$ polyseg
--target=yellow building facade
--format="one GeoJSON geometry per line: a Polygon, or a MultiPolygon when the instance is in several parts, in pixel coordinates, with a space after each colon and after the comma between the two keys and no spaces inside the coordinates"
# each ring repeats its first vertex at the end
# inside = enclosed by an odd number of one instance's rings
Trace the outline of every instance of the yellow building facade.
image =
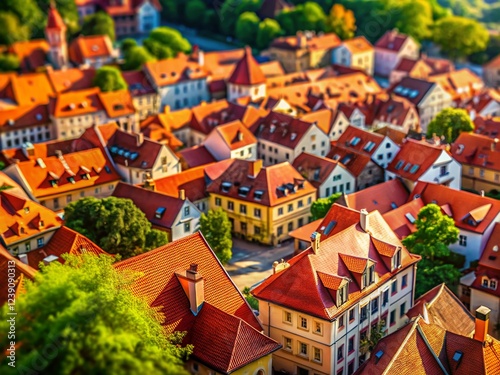
{"type": "MultiPolygon", "coordinates": [[[[272,375],[272,354],[268,355],[260,358],[259,359],[240,368],[235,371],[231,372],[231,375],[272,375]]],[[[188,360],[185,364],[185,368],[189,373],[197,375],[222,375],[225,373],[218,372],[209,368],[205,365],[200,363],[193,360],[188,360]]]]}
{"type": "Polygon", "coordinates": [[[474,166],[472,165],[462,164],[462,188],[466,189],[470,189],[478,191],[485,190],[483,191],[488,192],[494,189],[499,190],[500,188],[500,171],[490,169],[483,167],[474,166]]]}

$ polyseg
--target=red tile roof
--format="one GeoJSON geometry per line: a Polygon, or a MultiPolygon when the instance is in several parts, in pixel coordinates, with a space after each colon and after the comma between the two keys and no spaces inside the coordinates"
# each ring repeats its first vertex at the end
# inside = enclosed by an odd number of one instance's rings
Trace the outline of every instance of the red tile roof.
{"type": "Polygon", "coordinates": [[[326,180],[336,168],[344,168],[339,162],[326,158],[317,156],[304,152],[295,159],[292,165],[295,169],[311,183],[314,187],[319,188],[326,180]]]}
{"type": "Polygon", "coordinates": [[[418,106],[425,97],[426,97],[427,93],[433,89],[437,83],[425,80],[414,78],[409,76],[405,76],[398,82],[389,87],[387,91],[390,94],[405,98],[416,106],[418,106]]]}
{"type": "Polygon", "coordinates": [[[112,43],[108,35],[99,35],[85,36],[81,35],[72,41],[69,47],[69,57],[72,62],[76,64],[85,64],[87,59],[91,60],[95,59],[110,58],[114,58],[114,53],[112,43]]]}
{"type": "Polygon", "coordinates": [[[319,219],[314,221],[296,229],[290,232],[289,231],[289,236],[296,239],[303,241],[308,242],[311,240],[311,235],[316,231],[323,220],[324,219],[319,219]]]}
{"type": "Polygon", "coordinates": [[[174,85],[180,82],[206,78],[208,74],[205,68],[197,63],[189,60],[189,57],[181,53],[177,57],[163,60],[148,62],[144,65],[144,70],[149,78],[159,87],[171,85],[174,85]]]}
{"type": "Polygon", "coordinates": [[[156,191],[149,190],[136,186],[130,185],[119,181],[112,195],[119,198],[126,198],[132,200],[137,207],[143,212],[145,213],[147,219],[157,228],[172,229],[176,219],[179,215],[185,202],[184,200],[156,191]],[[156,212],[161,207],[165,208],[165,212],[161,215],[161,219],[156,217],[156,212]]]}
{"type": "Polygon", "coordinates": [[[231,150],[235,150],[243,147],[252,145],[257,144],[257,140],[253,134],[238,120],[215,127],[211,132],[217,132],[225,143],[231,150]]]}
{"type": "Polygon", "coordinates": [[[44,104],[33,104],[31,105],[19,106],[8,108],[4,110],[0,110],[0,132],[5,131],[10,131],[18,129],[24,129],[42,125],[44,126],[50,124],[51,121],[48,112],[48,106],[44,104]]]}
{"type": "Polygon", "coordinates": [[[335,33],[330,33],[321,35],[317,35],[313,32],[306,32],[302,40],[305,43],[301,46],[298,41],[299,36],[293,36],[281,37],[274,40],[271,44],[270,48],[276,48],[290,50],[300,50],[302,49],[314,51],[317,50],[331,50],[335,48],[340,45],[341,41],[339,37],[335,33]]]}
{"type": "Polygon", "coordinates": [[[395,179],[379,184],[375,185],[357,192],[349,194],[344,197],[347,207],[357,210],[366,209],[370,212],[376,210],[383,214],[396,208],[399,207],[407,202],[409,195],[408,191],[400,180],[395,179]]]}
{"type": "MultiPolygon", "coordinates": [[[[391,278],[396,273],[419,261],[420,257],[409,253],[403,246],[379,213],[376,211],[368,214],[368,222],[370,233],[363,231],[357,223],[353,224],[345,229],[321,241],[319,249],[315,254],[311,248],[294,257],[288,262],[290,266],[284,270],[269,277],[253,290],[253,294],[259,299],[267,301],[321,318],[330,321],[391,278]],[[375,273],[379,276],[376,283],[362,290],[358,286],[356,282],[349,282],[348,302],[341,305],[336,303],[330,292],[320,280],[318,273],[344,278],[355,279],[352,272],[359,272],[361,263],[366,264],[368,259],[375,261],[375,273]],[[389,257],[381,255],[373,243],[374,238],[402,248],[402,268],[392,271],[387,267],[391,265],[389,257]],[[344,259],[349,259],[348,265],[344,264],[344,259]],[[349,261],[356,259],[353,264],[349,261]]],[[[336,210],[350,210],[336,205],[336,210]]]]}
{"type": "Polygon", "coordinates": [[[0,216],[3,220],[0,220],[0,237],[6,246],[22,241],[37,235],[40,235],[48,231],[52,231],[61,226],[62,220],[51,210],[17,193],[11,189],[0,191],[0,216]]]}
{"type": "Polygon", "coordinates": [[[498,254],[498,249],[500,245],[500,223],[496,223],[485,246],[477,267],[475,271],[475,277],[470,286],[475,289],[479,290],[480,292],[495,296],[496,298],[500,298],[500,288],[491,288],[488,286],[483,286],[483,278],[490,280],[500,280],[500,258],[498,254]]]}
{"type": "Polygon", "coordinates": [[[344,131],[337,141],[337,144],[351,150],[355,150],[361,153],[367,154],[371,156],[375,153],[380,145],[381,145],[385,138],[384,136],[377,133],[367,131],[355,126],[349,125],[344,131]]]}
{"type": "Polygon", "coordinates": [[[47,75],[52,86],[56,93],[88,89],[94,87],[93,80],[95,76],[95,69],[91,68],[86,69],[72,68],[73,69],[53,70],[51,69],[47,70],[47,75]]]}
{"type": "Polygon", "coordinates": [[[317,231],[321,234],[321,240],[328,238],[359,222],[359,211],[350,208],[344,207],[336,203],[330,208],[330,209],[326,215],[321,221],[317,227],[317,231]]]}
{"type": "Polygon", "coordinates": [[[389,138],[395,143],[400,146],[401,146],[405,139],[407,134],[405,134],[407,133],[402,131],[396,130],[388,126],[385,126],[374,130],[376,133],[381,134],[388,137],[389,138]]]}
{"type": "Polygon", "coordinates": [[[103,250],[97,245],[86,237],[71,229],[65,226],[63,226],[57,230],[46,245],[41,248],[33,250],[27,253],[28,264],[34,269],[38,270],[41,262],[49,256],[56,256],[58,262],[63,263],[66,261],[62,258],[63,254],[79,255],[84,253],[88,253],[99,256],[102,255],[110,255],[103,250]]]}
{"type": "Polygon", "coordinates": [[[129,91],[133,97],[141,96],[142,95],[155,94],[156,92],[147,78],[146,74],[141,70],[137,71],[125,71],[121,73],[128,86],[129,91]]]}
{"type": "Polygon", "coordinates": [[[99,99],[109,119],[116,119],[120,117],[132,115],[136,112],[129,90],[117,90],[119,91],[101,92],[99,94],[99,99]]]}
{"type": "Polygon", "coordinates": [[[36,272],[37,271],[25,264],[18,259],[14,257],[0,244],[0,274],[5,275],[4,277],[0,278],[0,306],[2,306],[8,302],[9,287],[8,270],[11,269],[10,265],[15,264],[15,285],[16,295],[24,291],[24,286],[23,284],[25,279],[33,280],[36,272]]]}
{"type": "Polygon", "coordinates": [[[298,199],[306,196],[311,193],[315,193],[316,189],[299,173],[287,162],[282,163],[258,169],[262,162],[236,159],[229,165],[221,175],[210,183],[207,188],[207,192],[219,194],[241,200],[259,204],[266,206],[274,206],[298,199]],[[252,164],[257,169],[256,175],[249,177],[249,170],[252,164]],[[248,187],[246,196],[241,195],[241,188],[248,187]],[[228,188],[223,187],[224,184],[230,184],[228,188]],[[262,194],[257,195],[259,190],[262,194]]]}
{"type": "MultiPolygon", "coordinates": [[[[490,118],[485,118],[481,116],[478,116],[473,120],[475,128],[474,133],[487,136],[491,138],[498,138],[500,131],[500,117],[490,118]]],[[[500,99],[499,102],[500,104],[500,99]]]]}
{"type": "Polygon", "coordinates": [[[14,54],[19,58],[22,71],[34,71],[48,63],[47,55],[49,51],[50,47],[46,40],[42,39],[38,39],[36,40],[15,42],[9,47],[9,51],[14,54]]]}
{"type": "Polygon", "coordinates": [[[500,144],[497,138],[493,139],[484,135],[462,132],[452,145],[451,152],[454,158],[460,163],[464,165],[470,165],[478,167],[482,169],[488,169],[496,171],[500,171],[500,144]]]}
{"type": "Polygon", "coordinates": [[[261,333],[262,327],[249,306],[199,232],[154,250],[115,264],[118,270],[124,272],[138,272],[142,275],[132,286],[133,293],[145,299],[149,305],[163,315],[163,324],[167,334],[176,331],[188,331],[183,343],[189,343],[194,345],[193,357],[219,372],[229,373],[280,348],[279,344],[261,333]],[[197,264],[199,273],[204,280],[204,302],[198,315],[191,313],[189,301],[176,274],[185,272],[193,263],[197,264]]]}
{"type": "Polygon", "coordinates": [[[206,148],[206,147],[202,145],[198,145],[189,148],[185,148],[179,151],[180,158],[185,165],[187,169],[196,167],[216,162],[216,159],[212,155],[206,148]]]}
{"type": "Polygon", "coordinates": [[[399,52],[407,40],[410,37],[404,34],[399,33],[395,30],[388,30],[375,44],[376,48],[384,49],[396,52],[399,52]]]}
{"type": "Polygon", "coordinates": [[[250,86],[253,85],[263,84],[266,82],[266,78],[263,73],[257,62],[253,57],[250,47],[246,47],[244,57],[237,63],[233,72],[228,81],[233,84],[250,86]]]}
{"type": "Polygon", "coordinates": [[[46,28],[49,29],[55,29],[64,31],[66,30],[66,26],[63,20],[55,6],[53,2],[51,2],[50,5],[48,14],[47,19],[47,24],[46,28]]]}
{"type": "Polygon", "coordinates": [[[197,167],[169,176],[156,180],[155,181],[157,191],[161,192],[174,197],[178,197],[179,191],[180,189],[184,189],[187,197],[191,202],[195,202],[207,198],[206,193],[206,186],[204,168],[207,166],[203,166],[197,167]]]}
{"type": "Polygon", "coordinates": [[[407,139],[406,143],[403,143],[400,150],[396,155],[392,162],[388,165],[386,170],[392,172],[401,177],[413,181],[417,181],[438,159],[443,152],[449,154],[449,152],[441,147],[432,145],[424,141],[418,141],[411,139],[407,139]]]}
{"type": "Polygon", "coordinates": [[[420,211],[425,205],[421,198],[417,198],[391,211],[387,212],[383,215],[384,218],[391,228],[398,236],[401,239],[416,231],[416,226],[414,222],[417,218],[420,211]]]}
{"type": "Polygon", "coordinates": [[[335,146],[333,144],[327,156],[329,158],[339,162],[345,166],[353,176],[358,177],[372,160],[368,154],[359,152],[355,150],[349,149],[339,145],[335,146]]]}

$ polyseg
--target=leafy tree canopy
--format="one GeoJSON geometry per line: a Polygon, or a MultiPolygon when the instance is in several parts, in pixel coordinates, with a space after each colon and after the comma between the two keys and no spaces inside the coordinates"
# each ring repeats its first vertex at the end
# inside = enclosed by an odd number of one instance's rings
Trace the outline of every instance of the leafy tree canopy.
{"type": "Polygon", "coordinates": [[[178,30],[167,27],[160,27],[151,31],[149,37],[145,40],[143,44],[153,56],[159,59],[174,57],[180,52],[187,53],[191,52],[191,46],[188,40],[184,38],[178,30]]]}
{"type": "Polygon", "coordinates": [[[29,30],[25,25],[20,24],[19,20],[13,13],[7,12],[0,12],[0,44],[9,45],[13,44],[14,42],[27,40],[29,36],[29,30]]]}
{"type": "Polygon", "coordinates": [[[126,38],[122,40],[121,45],[121,52],[126,55],[129,50],[133,47],[137,46],[138,44],[136,40],[132,38],[126,38]]]}
{"type": "Polygon", "coordinates": [[[108,35],[112,42],[115,40],[115,26],[114,21],[106,12],[100,11],[93,14],[85,17],[82,27],[81,31],[83,35],[108,35]]]}
{"type": "Polygon", "coordinates": [[[100,199],[92,197],[87,197],[71,203],[65,209],[65,225],[86,236],[106,251],[112,254],[120,254],[124,259],[166,244],[168,237],[163,231],[155,236],[151,236],[150,231],[158,231],[152,228],[144,213],[137,208],[130,199],[111,197],[100,199]]]}
{"type": "Polygon", "coordinates": [[[327,18],[322,8],[317,3],[311,2],[306,2],[301,4],[290,10],[281,12],[277,17],[277,20],[280,24],[286,35],[293,35],[297,33],[297,31],[324,31],[325,29],[327,18]]]}
{"type": "Polygon", "coordinates": [[[111,66],[105,66],[97,69],[94,79],[94,84],[100,88],[102,92],[114,91],[127,89],[127,84],[124,79],[119,69],[111,66]]]}
{"type": "Polygon", "coordinates": [[[20,63],[19,59],[17,55],[11,54],[2,54],[4,55],[0,55],[0,71],[3,72],[9,72],[16,71],[20,68],[20,63]]]}
{"type": "Polygon", "coordinates": [[[435,134],[439,136],[444,136],[447,142],[451,143],[459,136],[461,132],[470,132],[474,130],[474,125],[469,116],[466,110],[457,108],[445,108],[432,120],[428,127],[428,136],[435,134]]]}
{"type": "Polygon", "coordinates": [[[325,27],[327,32],[332,32],[336,34],[343,40],[348,39],[353,37],[356,29],[356,20],[352,11],[344,8],[341,4],[336,4],[332,6],[332,7],[326,21],[325,27]]]}
{"type": "Polygon", "coordinates": [[[394,26],[401,32],[411,36],[418,41],[422,41],[430,36],[430,29],[433,23],[433,10],[428,0],[405,0],[397,2],[397,11],[396,20],[394,26]]]}
{"type": "MultiPolygon", "coordinates": [[[[15,31],[17,30],[11,30],[18,33],[22,33],[25,38],[17,40],[26,40],[33,34],[37,34],[42,27],[44,19],[43,15],[35,0],[25,0],[21,1],[17,0],[2,0],[0,3],[0,12],[8,12],[13,14],[17,19],[19,25],[22,25],[23,30],[15,31]]],[[[2,31],[1,36],[5,37],[2,31]]],[[[5,23],[0,21],[0,25],[5,23]]]]}
{"type": "Polygon", "coordinates": [[[136,70],[141,68],[144,63],[157,60],[153,55],[149,53],[148,49],[142,46],[131,46],[124,52],[125,56],[125,64],[121,67],[125,70],[136,70]]]}
{"type": "Polygon", "coordinates": [[[331,207],[340,197],[343,193],[337,193],[325,198],[320,198],[313,202],[310,209],[311,210],[312,220],[317,220],[322,218],[326,216],[331,207]]]}
{"type": "Polygon", "coordinates": [[[256,44],[258,49],[264,49],[268,47],[274,39],[282,35],[282,30],[279,24],[276,20],[267,18],[260,23],[257,31],[257,35],[256,44]]]}
{"type": "Polygon", "coordinates": [[[245,12],[257,12],[259,8],[260,4],[260,0],[225,0],[220,9],[220,17],[219,21],[220,25],[220,29],[223,34],[230,36],[234,36],[236,31],[236,23],[240,15],[245,12]]]}
{"type": "Polygon", "coordinates": [[[260,21],[259,17],[255,13],[251,12],[243,12],[239,17],[236,23],[236,29],[235,34],[237,39],[246,44],[251,45],[255,45],[258,30],[260,21]]]}
{"type": "MultiPolygon", "coordinates": [[[[25,281],[26,292],[16,297],[16,341],[23,344],[16,348],[16,373],[73,374],[140,374],[185,374],[181,360],[192,352],[192,347],[179,347],[179,335],[167,337],[154,312],[144,301],[134,296],[130,290],[132,275],[117,272],[111,264],[113,259],[107,256],[97,257],[87,253],[80,257],[65,255],[65,265],[58,262],[42,267],[34,282],[25,281]]],[[[9,324],[6,319],[2,319],[0,326],[3,347],[8,349],[7,335],[9,324]]],[[[4,370],[9,368],[7,364],[8,358],[3,355],[0,364],[4,370]]],[[[3,316],[7,316],[9,307],[6,303],[2,309],[3,316]]]]}
{"type": "Polygon", "coordinates": [[[210,246],[217,256],[221,263],[226,263],[232,258],[232,248],[231,225],[226,212],[219,208],[215,210],[209,210],[207,214],[202,214],[200,218],[200,230],[210,246]]]}
{"type": "Polygon", "coordinates": [[[184,12],[184,18],[187,25],[193,27],[203,27],[203,16],[207,10],[206,4],[201,0],[189,0],[186,4],[184,12]]]}

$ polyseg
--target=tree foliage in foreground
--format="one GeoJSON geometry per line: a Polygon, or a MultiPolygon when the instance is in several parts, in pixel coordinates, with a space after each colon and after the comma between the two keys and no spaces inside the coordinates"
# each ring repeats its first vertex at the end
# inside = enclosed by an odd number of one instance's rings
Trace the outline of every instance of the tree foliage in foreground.
{"type": "Polygon", "coordinates": [[[461,132],[470,132],[474,130],[474,125],[465,109],[455,108],[445,108],[429,123],[427,132],[429,137],[435,134],[438,136],[444,136],[447,142],[450,143],[454,142],[461,132]]]}
{"type": "Polygon", "coordinates": [[[232,248],[231,225],[226,212],[219,208],[215,210],[209,210],[207,214],[202,214],[200,218],[200,230],[210,246],[222,264],[226,263],[232,258],[232,248]]]}
{"type": "Polygon", "coordinates": [[[441,208],[435,204],[429,204],[422,208],[415,223],[417,231],[411,234],[402,241],[406,247],[410,252],[423,256],[418,265],[416,280],[416,297],[420,296],[432,288],[444,282],[450,287],[457,282],[461,272],[451,264],[450,259],[451,253],[448,246],[454,243],[458,240],[459,231],[455,225],[453,219],[442,213],[441,208]]]}
{"type": "Polygon", "coordinates": [[[98,69],[97,69],[93,84],[100,88],[102,92],[107,92],[127,89],[127,84],[118,68],[111,66],[104,66],[98,69]]]}
{"type": "Polygon", "coordinates": [[[333,204],[339,199],[342,193],[337,193],[325,198],[320,198],[313,202],[310,209],[313,221],[319,219],[324,218],[330,209],[333,204]]]}
{"type": "MultiPolygon", "coordinates": [[[[145,302],[131,294],[130,286],[136,276],[125,273],[117,272],[111,264],[113,260],[110,256],[98,257],[88,254],[79,257],[65,255],[65,265],[58,262],[42,267],[33,282],[26,281],[26,293],[18,295],[16,302],[16,342],[20,344],[16,350],[16,367],[12,373],[21,374],[41,373],[46,374],[183,374],[182,361],[192,351],[192,347],[179,347],[183,334],[178,334],[168,337],[151,308],[145,302]]],[[[9,324],[6,319],[2,319],[0,326],[2,348],[8,348],[10,344],[7,335],[9,324]]],[[[0,361],[4,374],[10,373],[5,354],[0,361]]],[[[1,314],[6,317],[10,307],[6,303],[1,314]]]]}
{"type": "Polygon", "coordinates": [[[106,13],[100,10],[99,12],[85,17],[84,20],[81,31],[83,35],[107,35],[113,43],[115,39],[115,24],[113,19],[106,13]]]}
{"type": "Polygon", "coordinates": [[[144,213],[129,199],[111,197],[100,199],[92,197],[87,197],[71,203],[65,209],[65,225],[87,237],[109,253],[114,254],[119,254],[125,259],[168,243],[167,233],[152,228],[144,213]]]}

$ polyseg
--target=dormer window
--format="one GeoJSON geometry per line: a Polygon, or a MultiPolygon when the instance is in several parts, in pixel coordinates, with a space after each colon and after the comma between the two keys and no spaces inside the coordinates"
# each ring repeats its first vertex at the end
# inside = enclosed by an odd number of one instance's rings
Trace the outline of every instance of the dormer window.
{"type": "Polygon", "coordinates": [[[355,146],[362,140],[358,137],[353,137],[350,142],[351,147],[352,146],[355,146]]]}
{"type": "Polygon", "coordinates": [[[375,143],[371,141],[369,141],[365,146],[363,150],[367,152],[371,152],[375,146],[375,143]]]}
{"type": "Polygon", "coordinates": [[[30,212],[30,208],[29,207],[25,207],[24,209],[24,213],[27,214],[30,212]]]}
{"type": "Polygon", "coordinates": [[[371,265],[368,270],[369,276],[369,285],[373,284],[375,281],[375,270],[374,272],[375,265],[371,265]]]}
{"type": "Polygon", "coordinates": [[[489,286],[489,282],[488,278],[484,277],[482,281],[482,286],[486,288],[490,287],[489,286]]]}
{"type": "Polygon", "coordinates": [[[392,271],[401,267],[401,250],[399,247],[392,259],[392,271]]]}
{"type": "Polygon", "coordinates": [[[49,181],[51,186],[53,187],[57,187],[58,185],[58,181],[54,179],[55,180],[51,180],[49,181]]]}
{"type": "Polygon", "coordinates": [[[348,284],[346,281],[345,285],[342,286],[338,289],[337,294],[337,307],[347,302],[348,296],[348,284]]]}
{"type": "Polygon", "coordinates": [[[222,182],[221,187],[222,191],[227,193],[228,192],[229,192],[230,187],[231,189],[232,183],[230,182],[222,182]]]}
{"type": "Polygon", "coordinates": [[[497,286],[497,281],[495,279],[491,279],[493,280],[490,280],[490,289],[496,290],[497,286]]]}
{"type": "Polygon", "coordinates": [[[70,184],[75,184],[75,178],[72,176],[67,178],[68,182],[72,183],[70,184]]]}

